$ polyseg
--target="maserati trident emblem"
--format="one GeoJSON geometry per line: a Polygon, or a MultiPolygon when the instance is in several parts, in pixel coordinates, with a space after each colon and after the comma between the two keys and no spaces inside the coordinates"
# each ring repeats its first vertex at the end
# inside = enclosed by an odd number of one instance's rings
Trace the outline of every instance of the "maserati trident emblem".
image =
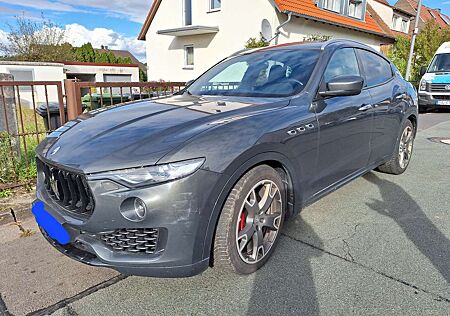
{"type": "Polygon", "coordinates": [[[57,199],[60,199],[60,196],[58,187],[58,183],[56,179],[55,178],[54,174],[51,174],[49,181],[50,182],[50,186],[55,195],[57,199]]]}
{"type": "Polygon", "coordinates": [[[59,145],[58,147],[53,150],[50,155],[51,156],[55,155],[61,148],[59,145]]]}

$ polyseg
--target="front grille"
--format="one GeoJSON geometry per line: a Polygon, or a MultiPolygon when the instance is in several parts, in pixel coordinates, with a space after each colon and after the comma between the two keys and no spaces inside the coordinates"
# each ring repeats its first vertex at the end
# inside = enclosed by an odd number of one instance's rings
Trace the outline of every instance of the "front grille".
{"type": "Polygon", "coordinates": [[[450,85],[446,84],[431,84],[431,91],[434,92],[450,92],[450,89],[448,89],[446,88],[450,85]]]}
{"type": "Polygon", "coordinates": [[[433,95],[433,98],[439,100],[450,100],[450,95],[433,95]]]}
{"type": "Polygon", "coordinates": [[[76,214],[84,216],[88,216],[92,214],[94,207],[94,200],[90,190],[84,177],[84,176],[57,168],[40,161],[39,162],[44,175],[44,183],[47,191],[52,199],[67,210],[76,214]]]}
{"type": "Polygon", "coordinates": [[[112,233],[104,234],[100,236],[101,240],[109,247],[116,251],[121,251],[139,254],[154,254],[157,248],[159,229],[151,229],[147,228],[145,229],[122,229],[115,231],[112,233]]]}

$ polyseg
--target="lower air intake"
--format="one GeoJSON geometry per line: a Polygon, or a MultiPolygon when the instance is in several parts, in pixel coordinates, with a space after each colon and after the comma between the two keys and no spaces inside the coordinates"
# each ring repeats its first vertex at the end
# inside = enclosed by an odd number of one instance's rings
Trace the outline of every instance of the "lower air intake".
{"type": "Polygon", "coordinates": [[[157,246],[159,230],[146,228],[147,229],[121,229],[111,233],[101,235],[100,237],[103,242],[109,247],[116,251],[120,251],[138,254],[152,254],[156,252],[157,246]]]}

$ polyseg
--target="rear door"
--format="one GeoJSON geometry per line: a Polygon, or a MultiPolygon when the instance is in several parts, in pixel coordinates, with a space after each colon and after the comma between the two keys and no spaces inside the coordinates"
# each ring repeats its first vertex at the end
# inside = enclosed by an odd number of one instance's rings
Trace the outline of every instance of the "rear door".
{"type": "MultiPolygon", "coordinates": [[[[319,152],[315,170],[316,176],[314,184],[315,195],[319,195],[330,186],[366,168],[370,153],[370,143],[372,128],[373,113],[370,106],[371,98],[368,91],[362,91],[361,95],[330,97],[325,99],[318,97],[316,114],[319,126],[319,152]]],[[[322,81],[322,85],[334,78],[342,76],[362,75],[354,48],[342,48],[334,52],[325,71],[322,81]]]]}
{"type": "Polygon", "coordinates": [[[371,148],[370,163],[376,163],[388,157],[392,156],[396,142],[400,127],[401,121],[402,106],[407,96],[406,91],[406,87],[403,83],[403,80],[398,80],[395,75],[390,63],[384,58],[372,52],[360,49],[357,49],[358,56],[364,69],[366,90],[370,93],[374,116],[373,131],[371,142],[371,148]]]}

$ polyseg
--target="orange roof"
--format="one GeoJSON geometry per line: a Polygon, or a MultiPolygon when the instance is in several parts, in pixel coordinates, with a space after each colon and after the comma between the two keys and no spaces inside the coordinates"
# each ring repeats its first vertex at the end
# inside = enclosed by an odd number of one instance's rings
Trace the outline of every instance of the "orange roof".
{"type": "Polygon", "coordinates": [[[330,22],[341,26],[363,31],[387,37],[391,35],[386,34],[370,15],[367,11],[366,13],[364,22],[356,19],[344,16],[343,15],[326,10],[320,9],[314,2],[314,0],[274,0],[280,11],[285,12],[292,12],[302,16],[325,22],[330,22]]]}
{"type": "MultiPolygon", "coordinates": [[[[390,34],[385,32],[381,26],[374,19],[371,14],[377,14],[374,12],[370,12],[367,10],[364,21],[344,16],[340,14],[318,8],[314,1],[315,0],[272,0],[281,12],[292,12],[296,15],[322,22],[340,26],[363,32],[374,34],[385,37],[392,38],[394,37],[390,34]]],[[[160,5],[162,0],[154,0],[140,33],[138,37],[139,40],[144,40],[150,26],[160,5]]]]}

